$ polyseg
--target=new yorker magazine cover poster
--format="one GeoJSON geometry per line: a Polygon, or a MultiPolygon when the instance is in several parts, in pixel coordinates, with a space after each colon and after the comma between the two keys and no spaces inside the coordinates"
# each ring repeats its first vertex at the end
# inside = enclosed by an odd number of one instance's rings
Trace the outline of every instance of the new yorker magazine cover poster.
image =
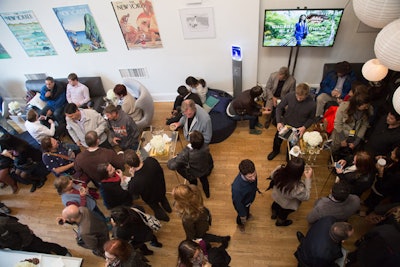
{"type": "Polygon", "coordinates": [[[17,12],[9,12],[0,14],[7,25],[29,57],[47,56],[56,55],[57,54],[37,19],[33,11],[21,11],[17,12]]]}
{"type": "Polygon", "coordinates": [[[150,0],[132,0],[126,1],[115,1],[111,2],[127,46],[128,50],[144,48],[162,48],[162,43],[157,22],[152,3],[150,0]]]}
{"type": "Polygon", "coordinates": [[[82,53],[103,52],[107,51],[103,40],[88,5],[78,5],[76,6],[72,6],[53,8],[54,11],[68,38],[68,39],[76,53],[82,53]]]}

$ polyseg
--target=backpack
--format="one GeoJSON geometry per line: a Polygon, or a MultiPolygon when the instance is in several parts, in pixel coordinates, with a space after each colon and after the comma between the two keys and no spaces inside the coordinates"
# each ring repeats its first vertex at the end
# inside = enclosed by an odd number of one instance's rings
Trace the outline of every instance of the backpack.
{"type": "Polygon", "coordinates": [[[130,208],[133,210],[137,213],[145,224],[150,228],[155,231],[158,231],[161,227],[162,226],[159,220],[155,217],[149,214],[143,212],[136,208],[130,208]]]}

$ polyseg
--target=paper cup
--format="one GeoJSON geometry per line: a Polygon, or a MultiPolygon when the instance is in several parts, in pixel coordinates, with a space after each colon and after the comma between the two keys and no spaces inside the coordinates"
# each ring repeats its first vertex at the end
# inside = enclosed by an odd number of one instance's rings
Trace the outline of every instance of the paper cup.
{"type": "Polygon", "coordinates": [[[169,127],[171,131],[175,131],[176,129],[176,128],[175,124],[170,124],[169,127]]]}
{"type": "Polygon", "coordinates": [[[380,166],[384,167],[386,164],[386,160],[382,158],[380,158],[377,162],[380,166]]]}

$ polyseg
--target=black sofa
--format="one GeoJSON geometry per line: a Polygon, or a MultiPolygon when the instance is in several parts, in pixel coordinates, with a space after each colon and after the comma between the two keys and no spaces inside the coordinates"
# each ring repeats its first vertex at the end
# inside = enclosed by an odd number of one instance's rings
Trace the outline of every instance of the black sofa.
{"type": "MultiPolygon", "coordinates": [[[[366,84],[368,84],[368,81],[363,77],[362,72],[362,68],[364,64],[365,63],[350,63],[352,70],[353,70],[358,81],[360,81],[366,84]]],[[[325,77],[327,73],[334,70],[335,68],[336,63],[325,63],[323,67],[323,72],[321,82],[324,77],[325,77]]]]}
{"type": "MultiPolygon", "coordinates": [[[[100,113],[103,111],[103,107],[105,103],[104,98],[106,95],[102,82],[101,77],[97,76],[92,77],[79,77],[79,82],[86,85],[89,89],[90,96],[93,103],[93,108],[100,113]]],[[[40,79],[38,80],[28,80],[25,82],[26,90],[31,90],[40,92],[41,88],[45,85],[45,79],[40,79]]],[[[65,78],[58,78],[54,80],[67,84],[68,80],[65,78]]]]}

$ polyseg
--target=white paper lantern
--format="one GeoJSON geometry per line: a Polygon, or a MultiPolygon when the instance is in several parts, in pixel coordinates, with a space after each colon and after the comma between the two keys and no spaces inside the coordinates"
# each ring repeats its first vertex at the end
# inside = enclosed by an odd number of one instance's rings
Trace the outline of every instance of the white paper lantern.
{"type": "Polygon", "coordinates": [[[392,102],[393,104],[393,106],[396,112],[400,115],[400,87],[398,87],[395,92],[393,96],[392,102]]]}
{"type": "Polygon", "coordinates": [[[399,18],[400,18],[400,0],[353,0],[353,8],[356,15],[363,23],[371,27],[378,28],[382,28],[391,22],[399,18]]]}
{"type": "Polygon", "coordinates": [[[374,48],[375,54],[381,63],[390,69],[396,71],[400,71],[400,19],[397,19],[386,26],[379,32],[376,38],[374,48]]]}
{"type": "Polygon", "coordinates": [[[378,59],[371,59],[364,64],[362,68],[362,74],[366,80],[373,82],[376,82],[380,81],[384,78],[385,78],[388,72],[388,68],[380,63],[378,59]]]}

